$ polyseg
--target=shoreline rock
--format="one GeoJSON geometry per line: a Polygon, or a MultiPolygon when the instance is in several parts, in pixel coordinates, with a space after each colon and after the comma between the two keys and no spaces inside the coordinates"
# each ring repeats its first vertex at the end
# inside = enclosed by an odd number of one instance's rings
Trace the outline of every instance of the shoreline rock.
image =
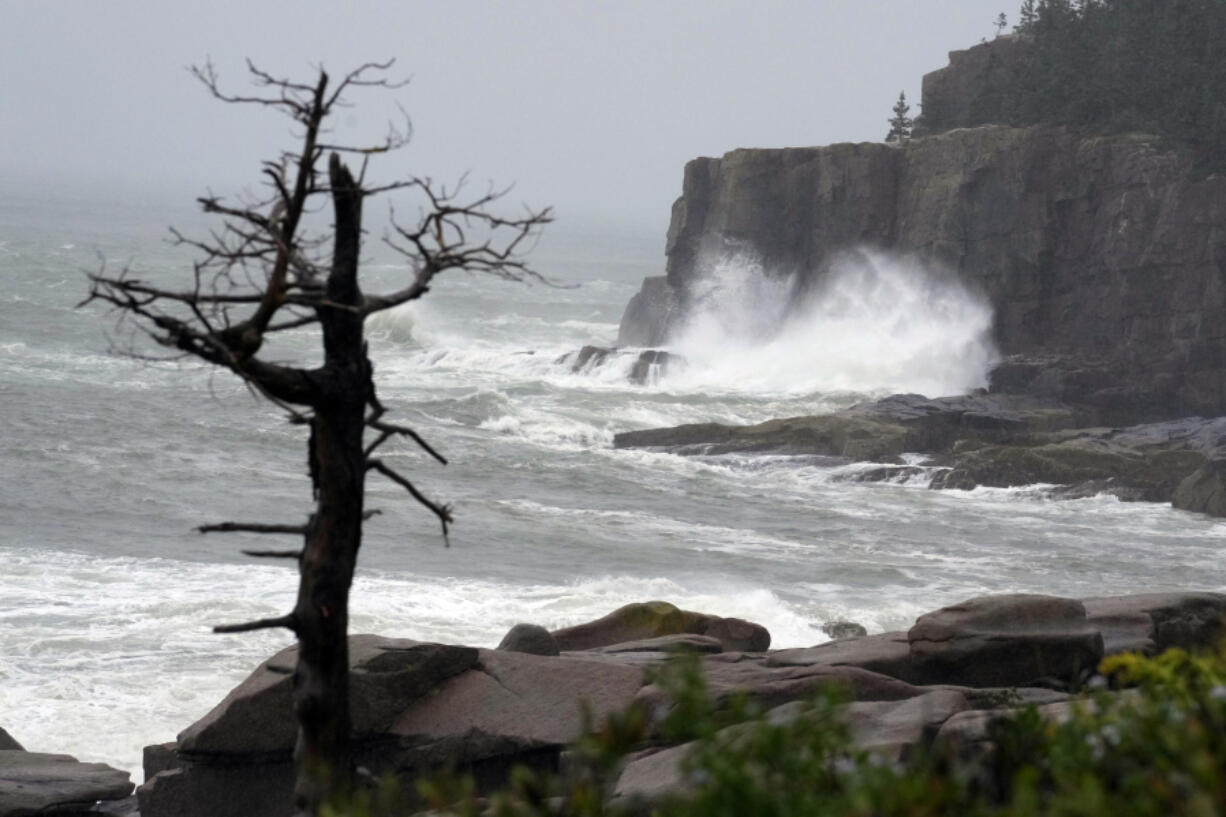
{"type": "Polygon", "coordinates": [[[68,755],[26,751],[1,728],[0,737],[6,738],[4,745],[18,748],[0,748],[0,817],[31,817],[36,814],[45,817],[74,817],[90,812],[105,814],[129,814],[131,804],[129,799],[134,787],[128,773],[101,763],[86,763],[68,755]]]}
{"type": "MultiPolygon", "coordinates": [[[[1143,134],[1088,135],[1057,126],[1012,127],[973,117],[952,128],[949,117],[943,124],[901,145],[866,143],[775,149],[744,148],[688,161],[667,234],[665,276],[648,278],[626,308],[619,330],[620,345],[667,345],[703,298],[712,270],[730,255],[747,254],[768,277],[791,274],[796,307],[827,285],[843,257],[869,247],[909,259],[935,276],[955,278],[992,308],[991,341],[1005,357],[992,374],[992,392],[1019,394],[1093,407],[1102,424],[1126,425],[1185,417],[1226,415],[1226,335],[1218,318],[1226,309],[1220,262],[1226,225],[1226,176],[1197,174],[1195,151],[1173,149],[1156,136],[1143,134]]],[[[973,55],[925,78],[924,116],[953,102],[951,89],[985,82],[981,67],[1015,46],[1005,37],[961,53],[973,55]]]]}
{"type": "Polygon", "coordinates": [[[1040,484],[1062,486],[1056,496],[1082,496],[1108,492],[1126,501],[1168,502],[1180,509],[1226,517],[1226,417],[1212,419],[1192,418],[1117,428],[1083,426],[1093,412],[1035,398],[981,393],[932,399],[917,395],[894,395],[831,414],[771,420],[756,425],[737,427],[711,423],[624,432],[614,435],[614,448],[650,448],[685,455],[716,456],[733,452],[833,457],[832,463],[860,461],[880,463],[885,467],[855,474],[857,482],[921,477],[923,469],[903,463],[902,454],[927,454],[929,467],[941,468],[930,476],[929,487],[940,489],[970,489],[978,486],[1011,487],[1040,484]]]}
{"type": "MultiPolygon", "coordinates": [[[[848,691],[852,702],[843,706],[857,744],[892,760],[941,736],[968,744],[981,739],[987,722],[1012,708],[1032,703],[1048,707],[1054,717],[1067,710],[1068,689],[1083,682],[1102,656],[1130,649],[1152,654],[1170,647],[1210,647],[1225,632],[1226,594],[1189,592],[1074,599],[1028,595],[979,597],[923,615],[909,631],[859,636],[803,648],[746,650],[715,633],[720,622],[738,622],[733,640],[767,632],[757,624],[686,611],[660,601],[625,606],[601,619],[552,633],[563,652],[557,656],[414,642],[368,635],[351,637],[356,757],[373,774],[417,775],[447,768],[473,774],[479,792],[501,786],[515,764],[554,772],[586,724],[641,700],[657,723],[672,703],[645,671],[679,649],[696,655],[716,706],[747,695],[776,719],[793,718],[804,700],[831,684],[848,691]]],[[[286,689],[292,649],[271,657],[201,720],[184,730],[174,744],[146,748],[146,782],[137,792],[143,817],[282,817],[289,814],[293,720],[286,689]]],[[[616,798],[651,798],[679,790],[678,763],[686,748],[653,743],[631,758],[616,785],[616,798]]]]}
{"type": "Polygon", "coordinates": [[[564,354],[555,360],[555,364],[566,366],[572,374],[586,374],[618,362],[623,366],[630,361],[625,377],[628,382],[637,385],[653,385],[668,371],[678,369],[685,365],[685,359],[675,353],[655,348],[642,348],[604,347],[585,345],[578,350],[564,354]]]}
{"type": "Polygon", "coordinates": [[[653,601],[626,605],[597,620],[554,631],[552,635],[559,648],[565,651],[580,651],[668,636],[688,634],[709,637],[718,641],[724,650],[758,652],[766,650],[770,644],[770,634],[763,626],[741,620],[682,610],[667,602],[653,601]]]}

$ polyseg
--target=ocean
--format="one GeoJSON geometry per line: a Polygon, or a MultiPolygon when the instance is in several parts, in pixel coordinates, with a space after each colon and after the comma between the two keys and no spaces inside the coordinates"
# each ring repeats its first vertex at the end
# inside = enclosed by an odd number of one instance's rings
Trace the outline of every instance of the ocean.
{"type": "MultiPolygon", "coordinates": [[[[413,425],[452,461],[445,468],[405,444],[385,456],[432,496],[454,505],[457,520],[447,549],[433,518],[376,474],[368,481],[368,505],[383,512],[368,522],[352,602],[352,631],[491,647],[520,620],[555,628],[596,618],[627,602],[663,599],[686,608],[751,619],[769,627],[776,647],[820,644],[822,623],[850,619],[876,632],[908,627],[919,613],[976,595],[1019,591],[1081,596],[1160,590],[1226,590],[1222,520],[1106,497],[1054,501],[1043,488],[933,492],[921,481],[858,483],[864,464],[785,456],[688,457],[611,447],[616,431],[707,421],[738,423],[831,411],[892,392],[951,393],[980,386],[996,354],[987,339],[991,311],[957,286],[883,252],[861,252],[822,290],[795,309],[786,279],[764,279],[752,258],[730,257],[712,264],[705,304],[673,347],[687,362],[637,386],[626,379],[635,355],[621,354],[575,372],[566,356],[586,345],[613,346],[622,310],[644,276],[663,274],[664,218],[654,232],[555,224],[533,253],[533,263],[554,285],[519,284],[460,273],[447,276],[422,301],[374,317],[368,326],[379,391],[396,420],[413,425]]],[[[246,559],[240,548],[270,545],[269,537],[196,534],[195,525],[224,520],[302,522],[310,508],[304,433],[226,374],[191,361],[156,362],[124,354],[154,351],[98,304],[77,308],[99,264],[165,283],[186,281],[192,255],[165,242],[170,223],[199,228],[199,216],[177,205],[56,190],[16,192],[0,203],[0,725],[31,750],[67,753],[139,772],[141,746],[171,740],[289,638],[278,632],[213,636],[211,625],[285,613],[294,602],[294,568],[246,559]]],[[[370,288],[404,273],[372,243],[365,267],[370,288]]],[[[319,338],[304,330],[273,350],[288,360],[309,360],[319,338]]]]}

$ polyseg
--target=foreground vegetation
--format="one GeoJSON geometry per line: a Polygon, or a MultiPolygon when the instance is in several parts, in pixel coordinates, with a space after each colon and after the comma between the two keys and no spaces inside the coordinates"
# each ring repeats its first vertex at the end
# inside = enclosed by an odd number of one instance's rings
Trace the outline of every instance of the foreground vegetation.
{"type": "MultiPolygon", "coordinates": [[[[419,783],[417,794],[433,814],[460,817],[600,817],[647,813],[661,817],[887,817],[891,815],[979,817],[1135,817],[1226,814],[1226,652],[1195,656],[1175,648],[1152,660],[1133,655],[1111,657],[1101,666],[1103,688],[1082,696],[1066,722],[1046,721],[1035,707],[1015,710],[990,724],[986,742],[957,746],[934,745],[894,763],[856,748],[838,709],[845,699],[836,691],[826,692],[793,719],[775,723],[745,699],[721,709],[713,709],[696,662],[679,662],[665,669],[658,680],[669,692],[672,704],[667,715],[655,721],[644,707],[634,707],[593,730],[575,746],[565,774],[551,777],[520,768],[507,789],[487,798],[476,798],[470,781],[457,777],[419,783]],[[682,767],[687,792],[648,805],[611,798],[613,784],[626,756],[652,742],[693,742],[682,767]],[[1120,693],[1107,687],[1131,687],[1120,693]]],[[[330,817],[385,817],[407,813],[403,792],[386,783],[357,802],[330,812],[330,817]]]]}

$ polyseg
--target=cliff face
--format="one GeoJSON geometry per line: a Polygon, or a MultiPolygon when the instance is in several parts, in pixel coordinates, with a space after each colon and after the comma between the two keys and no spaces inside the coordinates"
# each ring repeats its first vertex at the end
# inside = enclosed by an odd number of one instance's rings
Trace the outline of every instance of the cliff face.
{"type": "MultiPolygon", "coordinates": [[[[909,253],[952,272],[987,296],[995,310],[994,338],[1007,359],[992,377],[995,390],[1039,393],[1094,407],[1102,422],[1121,423],[1195,414],[1226,415],[1226,178],[1192,179],[1190,160],[1144,136],[1085,138],[1059,128],[984,126],[939,133],[898,146],[865,143],[778,150],[737,149],[720,159],[700,158],[686,165],[682,197],[674,205],[667,243],[667,283],[653,278],[622,321],[621,344],[659,344],[680,318],[705,253],[739,246],[761,256],[765,269],[796,274],[804,284],[820,280],[836,253],[864,244],[909,253]]],[[[958,83],[947,76],[937,87],[958,88],[958,83]]]]}
{"type": "Polygon", "coordinates": [[[1028,39],[1015,35],[1005,35],[964,50],[949,52],[950,65],[924,75],[922,88],[923,110],[916,122],[914,134],[919,136],[986,124],[1035,124],[1009,119],[1006,113],[1011,107],[1009,90],[1026,71],[1031,43],[1028,39]]]}

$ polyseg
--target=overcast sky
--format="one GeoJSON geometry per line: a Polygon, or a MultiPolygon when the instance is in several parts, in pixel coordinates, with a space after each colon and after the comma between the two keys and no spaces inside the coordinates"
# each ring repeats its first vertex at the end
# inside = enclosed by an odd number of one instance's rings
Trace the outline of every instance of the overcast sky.
{"type": "Polygon", "coordinates": [[[131,188],[160,187],[190,198],[208,186],[222,194],[257,179],[259,159],[291,143],[286,121],[268,112],[215,103],[185,69],[211,57],[227,87],[243,92],[247,56],[271,72],[310,80],[314,64],[339,74],[364,61],[396,57],[398,71],[413,81],[390,98],[363,94],[341,125],[348,134],[382,126],[400,102],[413,117],[413,145],[378,169],[451,179],[468,170],[475,182],[515,183],[515,199],[556,208],[561,225],[665,228],[686,160],[746,146],[779,147],[883,139],[892,103],[903,89],[917,114],[922,74],[947,64],[947,53],[992,36],[996,14],[1016,15],[1014,0],[755,0],[670,0],[487,2],[236,0],[0,0],[0,185],[42,180],[131,188]]]}

